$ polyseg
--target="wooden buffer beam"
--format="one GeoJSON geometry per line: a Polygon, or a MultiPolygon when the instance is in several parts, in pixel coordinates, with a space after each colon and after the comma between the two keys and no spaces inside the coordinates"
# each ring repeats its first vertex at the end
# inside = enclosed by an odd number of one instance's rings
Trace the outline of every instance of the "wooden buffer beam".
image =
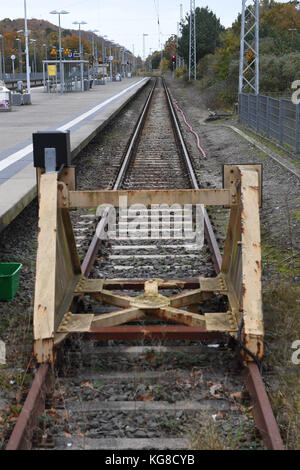
{"type": "MultiPolygon", "coordinates": [[[[70,334],[83,333],[108,339],[109,335],[121,337],[124,331],[124,339],[138,337],[142,334],[159,333],[157,328],[129,327],[129,323],[152,316],[165,320],[166,325],[161,327],[161,334],[167,337],[180,337],[180,331],[183,337],[207,337],[219,335],[229,335],[236,339],[242,324],[242,342],[258,359],[262,359],[264,330],[262,308],[260,222],[259,210],[261,203],[261,167],[257,165],[224,165],[224,188],[220,190],[130,191],[75,191],[75,173],[73,168],[65,168],[60,176],[57,172],[44,173],[39,169],[39,227],[34,312],[34,351],[38,363],[55,362],[55,348],[70,334]],[[110,280],[88,279],[83,277],[69,212],[77,208],[96,208],[104,204],[119,208],[119,202],[125,195],[129,206],[139,203],[148,206],[155,204],[181,204],[224,206],[230,209],[230,217],[221,273],[214,278],[199,278],[195,283],[182,280],[168,281],[157,279],[146,281],[143,286],[143,293],[137,297],[119,294],[120,284],[110,280]],[[117,307],[112,313],[98,315],[72,313],[73,299],[87,295],[99,302],[117,307]],[[198,306],[217,294],[228,296],[228,310],[223,312],[199,314],[198,306]],[[180,294],[169,298],[159,293],[161,289],[178,288],[180,294]],[[178,326],[167,327],[170,323],[178,326]]],[[[128,281],[125,289],[136,289],[137,283],[128,281]]],[[[244,352],[244,360],[254,360],[244,352]]]]}

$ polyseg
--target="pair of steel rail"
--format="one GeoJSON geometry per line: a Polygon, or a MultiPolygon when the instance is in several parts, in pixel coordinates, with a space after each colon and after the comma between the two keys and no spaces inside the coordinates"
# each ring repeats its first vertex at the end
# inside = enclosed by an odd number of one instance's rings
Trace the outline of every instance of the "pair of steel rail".
{"type": "MultiPolygon", "coordinates": [[[[7,446],[7,450],[32,449],[32,437],[38,418],[44,410],[47,397],[51,395],[53,375],[53,365],[45,363],[40,365],[28,395],[7,446]]],[[[248,362],[244,370],[244,381],[251,398],[253,406],[253,412],[257,425],[267,449],[274,450],[285,450],[280,434],[258,366],[255,362],[248,362]]],[[[113,188],[115,190],[120,189],[147,116],[156,84],[156,81],[150,92],[129,144],[113,188]]],[[[115,327],[111,329],[105,328],[102,333],[99,328],[95,335],[104,339],[112,338],[117,339],[149,338],[162,337],[160,327],[143,327],[143,332],[139,327],[127,329],[123,327],[117,328],[115,327]]],[[[187,150],[169,91],[164,81],[165,90],[175,134],[187,168],[192,188],[197,190],[199,187],[192,163],[187,150]]],[[[96,236],[104,229],[109,213],[108,209],[103,215],[82,265],[82,273],[87,279],[92,269],[102,241],[96,236]]],[[[221,273],[222,258],[208,214],[204,208],[205,235],[212,254],[216,274],[221,273]]],[[[170,339],[183,338],[183,328],[185,328],[187,338],[198,338],[200,328],[190,328],[176,326],[165,329],[164,337],[170,339]]],[[[145,284],[141,281],[127,281],[118,283],[120,288],[132,287],[139,291],[145,284]]],[[[185,288],[190,289],[196,288],[197,281],[184,281],[185,288]]],[[[113,287],[118,288],[117,281],[113,287]]]]}

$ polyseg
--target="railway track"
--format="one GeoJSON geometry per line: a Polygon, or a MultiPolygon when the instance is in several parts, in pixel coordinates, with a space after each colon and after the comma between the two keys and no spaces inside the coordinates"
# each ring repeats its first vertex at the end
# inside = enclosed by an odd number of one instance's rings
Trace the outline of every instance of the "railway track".
{"type": "MultiPolygon", "coordinates": [[[[41,365],[7,448],[12,449],[24,448],[89,449],[120,450],[184,449],[205,445],[205,437],[213,427],[214,435],[219,435],[218,445],[222,447],[283,449],[283,447],[262,380],[255,362],[244,368],[246,387],[253,403],[241,401],[244,395],[241,367],[237,365],[237,354],[228,346],[228,338],[218,334],[206,338],[206,342],[199,345],[199,328],[184,330],[180,326],[163,329],[166,323],[155,315],[127,321],[128,326],[102,331],[95,329],[94,336],[103,340],[100,344],[81,336],[67,340],[59,352],[53,393],[48,400],[50,368],[47,364],[41,365]],[[36,417],[44,411],[36,433],[36,417]],[[256,426],[253,421],[252,412],[256,419],[256,426]]],[[[103,210],[93,239],[82,263],[82,271],[86,277],[110,279],[106,289],[115,288],[120,298],[120,305],[124,307],[124,297],[133,291],[137,298],[145,283],[158,278],[171,280],[160,284],[160,295],[170,298],[199,287],[199,275],[210,279],[221,272],[222,259],[207,212],[203,209],[206,244],[200,251],[195,233],[185,240],[174,228],[183,215],[180,209],[173,210],[170,217],[173,226],[171,239],[168,230],[169,219],[152,207],[139,221],[138,227],[130,224],[137,214],[125,215],[119,210],[116,214],[116,231],[119,235],[108,243],[101,240],[112,209],[103,210]],[[166,236],[161,232],[162,222],[166,222],[166,236]],[[175,278],[182,282],[171,282],[175,278]]],[[[152,88],[111,189],[132,191],[141,190],[199,189],[199,184],[183,140],[169,93],[161,79],[152,88]]],[[[76,240],[78,251],[82,255],[90,230],[97,222],[96,215],[81,212],[75,219],[76,240]]],[[[196,314],[221,312],[228,307],[227,297],[221,294],[203,303],[193,305],[187,309],[196,314]]],[[[110,305],[97,303],[89,296],[79,300],[76,310],[105,316],[116,310],[110,305]]],[[[196,225],[195,213],[189,211],[191,226],[196,225]]],[[[144,214],[140,208],[139,217],[144,214]]]]}

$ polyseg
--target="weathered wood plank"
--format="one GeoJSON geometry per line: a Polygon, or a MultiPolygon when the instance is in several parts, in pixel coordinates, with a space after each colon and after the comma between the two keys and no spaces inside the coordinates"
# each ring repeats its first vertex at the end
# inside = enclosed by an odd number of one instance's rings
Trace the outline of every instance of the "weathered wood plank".
{"type": "Polygon", "coordinates": [[[193,327],[200,326],[205,326],[206,324],[204,316],[197,314],[178,309],[170,307],[164,307],[159,310],[153,311],[153,315],[173,322],[193,327]]]}
{"type": "Polygon", "coordinates": [[[53,361],[53,352],[55,309],[56,261],[57,239],[56,241],[57,229],[57,173],[50,173],[42,176],[40,180],[40,205],[38,235],[38,245],[36,271],[34,314],[34,349],[38,362],[42,362],[53,361]]]}
{"type": "Polygon", "coordinates": [[[166,204],[171,205],[178,204],[182,206],[189,204],[196,205],[231,205],[231,196],[229,190],[217,189],[203,189],[199,190],[174,190],[120,191],[104,190],[106,191],[69,191],[69,208],[95,208],[102,205],[110,205],[114,207],[118,207],[126,202],[127,207],[137,204],[146,206],[166,204]]]}
{"type": "Polygon", "coordinates": [[[243,290],[243,306],[245,326],[245,333],[249,335],[253,335],[264,336],[264,330],[262,308],[262,275],[261,244],[260,225],[259,202],[259,179],[257,171],[248,169],[241,169],[242,181],[242,212],[241,216],[242,236],[242,268],[243,290]]]}
{"type": "Polygon", "coordinates": [[[122,310],[103,315],[95,316],[92,323],[92,328],[97,327],[111,327],[120,325],[128,323],[132,321],[144,318],[146,316],[144,312],[138,309],[134,308],[130,308],[128,309],[122,310]]]}

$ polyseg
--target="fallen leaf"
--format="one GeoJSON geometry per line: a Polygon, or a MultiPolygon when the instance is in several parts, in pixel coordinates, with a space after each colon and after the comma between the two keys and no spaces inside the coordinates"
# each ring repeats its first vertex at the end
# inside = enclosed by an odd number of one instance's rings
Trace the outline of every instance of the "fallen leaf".
{"type": "Polygon", "coordinates": [[[144,394],[146,395],[143,395],[137,398],[137,401],[154,401],[154,400],[153,396],[149,394],[144,394]]]}
{"type": "Polygon", "coordinates": [[[47,415],[50,415],[53,419],[58,420],[61,418],[59,414],[56,409],[52,408],[51,409],[46,411],[47,415]]]}
{"type": "Polygon", "coordinates": [[[230,398],[237,400],[242,400],[243,398],[243,392],[236,392],[231,394],[230,393],[230,398]]]}
{"type": "Polygon", "coordinates": [[[199,375],[202,375],[202,371],[195,371],[190,373],[190,377],[195,377],[199,375]]]}
{"type": "Polygon", "coordinates": [[[147,361],[151,361],[155,360],[156,356],[156,354],[154,353],[150,353],[146,355],[145,358],[147,361]]]}
{"type": "Polygon", "coordinates": [[[217,392],[223,392],[223,388],[222,384],[215,384],[210,387],[210,393],[213,397],[217,398],[221,398],[221,394],[217,392]]]}
{"type": "Polygon", "coordinates": [[[85,388],[89,388],[93,390],[94,390],[94,389],[93,385],[89,382],[84,382],[80,384],[80,386],[85,388]]]}
{"type": "Polygon", "coordinates": [[[216,416],[216,419],[224,419],[224,414],[220,411],[219,411],[216,416]]]}

